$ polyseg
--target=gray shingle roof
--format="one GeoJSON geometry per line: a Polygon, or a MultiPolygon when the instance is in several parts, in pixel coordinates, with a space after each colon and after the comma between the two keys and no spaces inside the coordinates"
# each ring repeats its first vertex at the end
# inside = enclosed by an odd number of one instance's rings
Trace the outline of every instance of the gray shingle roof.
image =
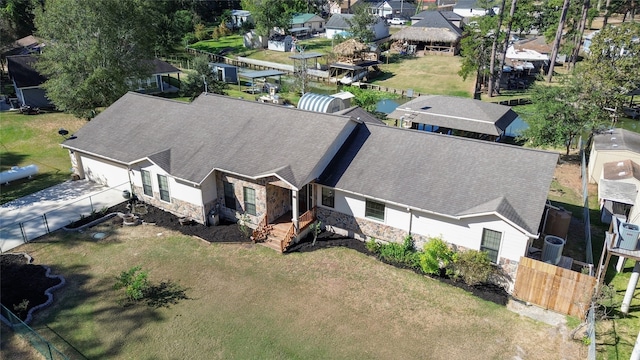
{"type": "Polygon", "coordinates": [[[11,56],[7,57],[7,63],[9,75],[15,82],[18,88],[35,87],[39,86],[47,80],[47,78],[39,73],[34,67],[38,57],[34,55],[18,55],[16,56],[11,56]]]}
{"type": "Polygon", "coordinates": [[[462,33],[461,29],[454,25],[448,20],[445,17],[441,12],[435,11],[426,11],[420,14],[423,16],[420,20],[412,24],[412,27],[432,28],[445,29],[449,31],[453,32],[460,36],[462,33]]]}
{"type": "Polygon", "coordinates": [[[359,125],[319,180],[321,184],[407,206],[454,217],[465,217],[496,212],[531,234],[536,234],[542,215],[558,155],[553,153],[500,144],[424,132],[364,123],[359,125]]]}
{"type": "Polygon", "coordinates": [[[310,178],[326,155],[341,145],[336,139],[349,133],[357,122],[346,116],[310,112],[279,106],[215,95],[202,95],[190,104],[129,92],[74,134],[78,137],[65,141],[62,146],[111,159],[124,164],[131,164],[147,158],[166,170],[174,177],[200,184],[214,168],[251,177],[259,177],[275,173],[297,188],[315,179],[310,178]]]}
{"type": "Polygon", "coordinates": [[[594,145],[596,150],[627,150],[640,153],[640,134],[623,129],[616,128],[594,136],[594,145]]]}
{"type": "Polygon", "coordinates": [[[330,18],[325,25],[325,28],[338,29],[349,29],[351,26],[348,21],[352,19],[354,15],[352,14],[333,14],[330,18]]]}
{"type": "Polygon", "coordinates": [[[410,120],[414,122],[490,135],[501,135],[504,131],[518,116],[510,107],[471,99],[457,97],[436,95],[420,96],[420,97],[400,106],[387,116],[390,118],[410,120]]]}
{"type": "Polygon", "coordinates": [[[358,106],[352,106],[352,107],[336,112],[335,114],[343,115],[347,115],[364,122],[372,122],[378,124],[385,124],[383,121],[377,118],[368,112],[364,109],[358,106]]]}

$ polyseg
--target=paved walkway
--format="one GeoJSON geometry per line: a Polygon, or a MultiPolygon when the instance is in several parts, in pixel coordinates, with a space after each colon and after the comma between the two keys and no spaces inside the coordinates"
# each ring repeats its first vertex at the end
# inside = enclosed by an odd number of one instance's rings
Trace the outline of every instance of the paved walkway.
{"type": "Polygon", "coordinates": [[[83,215],[89,215],[94,211],[99,211],[106,207],[110,207],[123,202],[122,191],[129,188],[129,184],[123,184],[114,188],[108,188],[89,181],[68,181],[12,201],[0,206],[0,251],[5,252],[19,246],[25,242],[59,229],[78,219],[83,215]]]}

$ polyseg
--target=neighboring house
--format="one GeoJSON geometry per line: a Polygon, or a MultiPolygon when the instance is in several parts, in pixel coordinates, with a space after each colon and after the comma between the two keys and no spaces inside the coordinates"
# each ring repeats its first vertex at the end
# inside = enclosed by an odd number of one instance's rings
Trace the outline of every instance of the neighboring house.
{"type": "MultiPolygon", "coordinates": [[[[455,26],[461,29],[462,25],[463,17],[459,15],[452,11],[438,10],[439,13],[448,21],[455,26]]],[[[411,21],[416,22],[425,19],[429,14],[435,11],[429,10],[423,11],[411,17],[411,21]]]]}
{"type": "Polygon", "coordinates": [[[476,16],[480,16],[496,14],[500,11],[498,7],[494,7],[488,10],[479,5],[478,0],[458,0],[456,4],[453,7],[453,12],[465,18],[470,18],[476,16]]]}
{"type": "MultiPolygon", "coordinates": [[[[344,36],[349,34],[351,26],[349,22],[353,18],[354,14],[333,14],[326,24],[326,37],[331,40],[335,35],[340,34],[344,36]]],[[[374,34],[374,41],[380,40],[389,36],[389,26],[384,19],[377,17],[375,23],[370,27],[374,34]]]]}
{"type": "Polygon", "coordinates": [[[37,71],[34,67],[38,57],[34,55],[16,55],[7,57],[7,65],[9,77],[12,82],[17,97],[21,105],[26,105],[44,108],[53,106],[51,102],[46,96],[46,91],[40,86],[48,79],[37,71]]]}
{"type": "Polygon", "coordinates": [[[588,169],[588,179],[590,183],[597,183],[600,181],[604,163],[616,162],[628,160],[640,165],[640,134],[620,128],[616,128],[595,135],[593,136],[589,158],[588,169]]]}
{"type": "Polygon", "coordinates": [[[459,45],[462,34],[462,30],[447,19],[443,13],[438,11],[424,11],[417,15],[411,19],[416,19],[410,27],[406,27],[391,36],[391,40],[399,40],[415,47],[412,52],[436,53],[440,54],[457,55],[459,51],[459,45]]]}
{"type": "MultiPolygon", "coordinates": [[[[552,51],[552,44],[546,42],[544,36],[536,36],[531,38],[517,41],[509,46],[506,53],[506,58],[508,65],[512,66],[515,70],[531,72],[532,71],[545,72],[549,65],[550,55],[552,51]]],[[[558,56],[555,61],[562,63],[565,61],[566,56],[558,56]]]]}
{"type": "Polygon", "coordinates": [[[419,249],[431,237],[440,237],[459,248],[485,250],[513,281],[520,257],[525,256],[532,241],[537,238],[549,188],[557,160],[557,154],[512,146],[386,126],[343,115],[319,113],[204,93],[191,104],[129,92],[61,144],[69,151],[74,171],[79,177],[112,186],[131,183],[133,192],[141,200],[201,223],[209,223],[217,216],[232,220],[243,213],[258,231],[269,232],[268,224],[285,221],[288,235],[271,234],[282,247],[304,235],[310,223],[317,218],[327,230],[361,239],[398,242],[411,233],[419,249]]]}
{"type": "MultiPolygon", "coordinates": [[[[26,105],[38,107],[50,107],[53,105],[47,97],[42,85],[47,79],[35,69],[35,64],[38,59],[37,55],[18,55],[7,57],[7,64],[9,75],[21,105],[26,105]]],[[[162,79],[163,75],[177,74],[178,80],[180,71],[170,64],[158,59],[148,60],[153,72],[150,78],[130,81],[130,86],[134,89],[148,93],[177,91],[177,89],[166,83],[162,79]]]]}
{"type": "Polygon", "coordinates": [[[640,206],[634,206],[640,203],[640,166],[636,163],[630,160],[622,160],[603,164],[603,169],[598,186],[598,196],[601,213],[601,221],[608,224],[612,222],[612,217],[617,217],[620,221],[640,224],[640,206]]]}
{"type": "Polygon", "coordinates": [[[315,33],[324,31],[325,26],[326,22],[323,18],[315,14],[307,13],[302,14],[295,14],[291,21],[291,25],[292,29],[308,28],[309,33],[315,33]]]}
{"type": "Polygon", "coordinates": [[[39,54],[45,45],[43,41],[32,35],[30,35],[17,40],[10,44],[2,48],[2,57],[17,55],[39,54]]]}
{"type": "Polygon", "coordinates": [[[404,127],[431,132],[435,132],[492,141],[497,141],[503,138],[508,127],[517,119],[518,115],[508,106],[485,102],[467,98],[438,95],[430,95],[419,97],[397,107],[393,112],[389,114],[387,118],[401,120],[404,127]]]}
{"type": "Polygon", "coordinates": [[[253,24],[253,19],[250,12],[245,10],[231,10],[231,20],[226,24],[230,28],[239,28],[243,26],[243,24],[248,23],[253,24]]]}
{"type": "Polygon", "coordinates": [[[416,5],[408,1],[402,0],[389,0],[376,3],[371,3],[370,8],[371,13],[380,17],[387,18],[399,17],[404,18],[408,18],[416,13],[416,5]]]}

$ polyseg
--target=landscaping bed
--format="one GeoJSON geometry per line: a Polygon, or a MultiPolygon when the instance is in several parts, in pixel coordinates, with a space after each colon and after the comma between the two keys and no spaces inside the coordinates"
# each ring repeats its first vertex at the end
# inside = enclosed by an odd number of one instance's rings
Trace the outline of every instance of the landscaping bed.
{"type": "MultiPolygon", "coordinates": [[[[24,319],[29,309],[45,302],[47,298],[43,291],[59,283],[59,279],[52,279],[45,276],[45,270],[42,266],[27,264],[27,259],[21,255],[2,255],[2,303],[12,311],[24,300],[28,300],[28,307],[24,314],[15,313],[24,319]]],[[[194,236],[211,243],[251,243],[250,239],[244,235],[236,224],[228,222],[223,222],[217,226],[206,226],[193,222],[185,224],[181,223],[179,218],[175,215],[147,204],[146,213],[137,215],[140,219],[143,226],[155,226],[177,231],[185,235],[194,236]]],[[[334,247],[345,247],[370,256],[376,256],[367,249],[365,242],[326,232],[320,234],[314,246],[312,236],[307,237],[290,248],[288,252],[309,252],[334,247]]],[[[484,284],[473,286],[468,285],[462,281],[457,281],[446,276],[432,276],[424,275],[431,278],[465,290],[482,299],[501,305],[506,305],[509,297],[505,290],[498,286],[490,284],[484,284]]],[[[115,213],[125,213],[129,211],[126,202],[110,208],[106,211],[85,217],[67,226],[68,229],[78,228],[108,214],[115,213]]],[[[410,268],[402,264],[392,263],[379,259],[389,265],[410,270],[424,276],[419,270],[410,268]]]]}

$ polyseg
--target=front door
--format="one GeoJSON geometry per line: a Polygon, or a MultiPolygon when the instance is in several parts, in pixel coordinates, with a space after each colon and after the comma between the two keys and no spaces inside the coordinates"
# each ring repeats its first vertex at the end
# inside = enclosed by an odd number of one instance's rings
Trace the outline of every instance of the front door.
{"type": "Polygon", "coordinates": [[[313,187],[311,184],[307,184],[299,191],[298,198],[298,203],[299,211],[300,215],[304,213],[312,208],[313,191],[313,187]]]}

